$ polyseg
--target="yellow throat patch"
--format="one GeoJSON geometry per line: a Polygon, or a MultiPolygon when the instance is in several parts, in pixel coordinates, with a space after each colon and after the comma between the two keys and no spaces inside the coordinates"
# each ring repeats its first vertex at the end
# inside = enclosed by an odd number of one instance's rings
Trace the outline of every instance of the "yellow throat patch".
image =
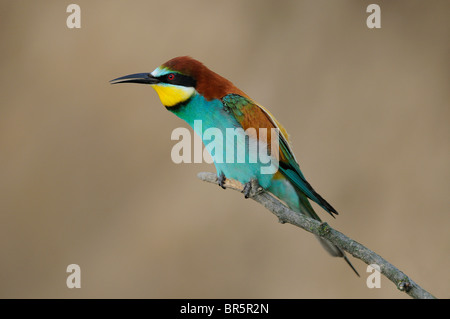
{"type": "Polygon", "coordinates": [[[161,101],[164,106],[169,107],[176,105],[189,99],[194,93],[195,89],[192,87],[187,87],[171,85],[163,84],[155,84],[151,85],[157,93],[161,101]]]}

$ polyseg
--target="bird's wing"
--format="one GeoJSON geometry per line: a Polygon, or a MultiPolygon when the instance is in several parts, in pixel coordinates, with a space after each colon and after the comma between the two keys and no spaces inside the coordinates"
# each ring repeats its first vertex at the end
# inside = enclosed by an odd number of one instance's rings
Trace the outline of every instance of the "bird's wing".
{"type": "MultiPolygon", "coordinates": [[[[245,131],[248,128],[254,128],[258,132],[260,127],[269,129],[274,128],[279,129],[279,170],[295,187],[309,198],[318,204],[332,216],[338,213],[329,203],[318,194],[306,180],[293,153],[289,143],[287,132],[268,110],[246,97],[236,94],[229,94],[222,98],[222,102],[226,110],[233,115],[242,126],[245,131]]],[[[270,135],[267,141],[270,143],[270,135]]],[[[271,145],[268,145],[269,150],[271,145]]]]}

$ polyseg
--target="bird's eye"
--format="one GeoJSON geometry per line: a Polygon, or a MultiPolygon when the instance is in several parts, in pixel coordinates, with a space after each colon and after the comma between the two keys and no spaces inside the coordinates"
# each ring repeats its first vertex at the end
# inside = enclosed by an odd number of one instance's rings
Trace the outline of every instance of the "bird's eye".
{"type": "Polygon", "coordinates": [[[171,73],[167,75],[167,80],[171,81],[175,79],[175,74],[171,73]]]}

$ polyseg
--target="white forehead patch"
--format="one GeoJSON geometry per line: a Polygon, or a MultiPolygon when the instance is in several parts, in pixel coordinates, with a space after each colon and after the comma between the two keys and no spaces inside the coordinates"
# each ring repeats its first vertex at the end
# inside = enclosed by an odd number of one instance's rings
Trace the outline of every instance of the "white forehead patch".
{"type": "Polygon", "coordinates": [[[157,77],[168,74],[168,73],[172,73],[174,71],[172,71],[167,68],[164,68],[158,67],[152,72],[151,73],[152,76],[157,77]]]}

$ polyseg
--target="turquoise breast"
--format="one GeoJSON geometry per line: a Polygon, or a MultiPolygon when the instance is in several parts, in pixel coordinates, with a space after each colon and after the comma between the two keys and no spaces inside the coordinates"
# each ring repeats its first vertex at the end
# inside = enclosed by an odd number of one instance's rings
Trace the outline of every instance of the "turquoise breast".
{"type": "Polygon", "coordinates": [[[224,108],[221,100],[216,99],[208,101],[202,96],[197,93],[186,103],[166,108],[182,119],[186,121],[201,138],[206,148],[213,159],[218,175],[222,173],[227,177],[238,180],[242,183],[246,183],[253,179],[258,179],[260,185],[265,188],[269,187],[273,174],[261,174],[261,168],[271,166],[266,160],[261,161],[257,150],[257,141],[245,134],[239,122],[228,112],[224,108]]]}

